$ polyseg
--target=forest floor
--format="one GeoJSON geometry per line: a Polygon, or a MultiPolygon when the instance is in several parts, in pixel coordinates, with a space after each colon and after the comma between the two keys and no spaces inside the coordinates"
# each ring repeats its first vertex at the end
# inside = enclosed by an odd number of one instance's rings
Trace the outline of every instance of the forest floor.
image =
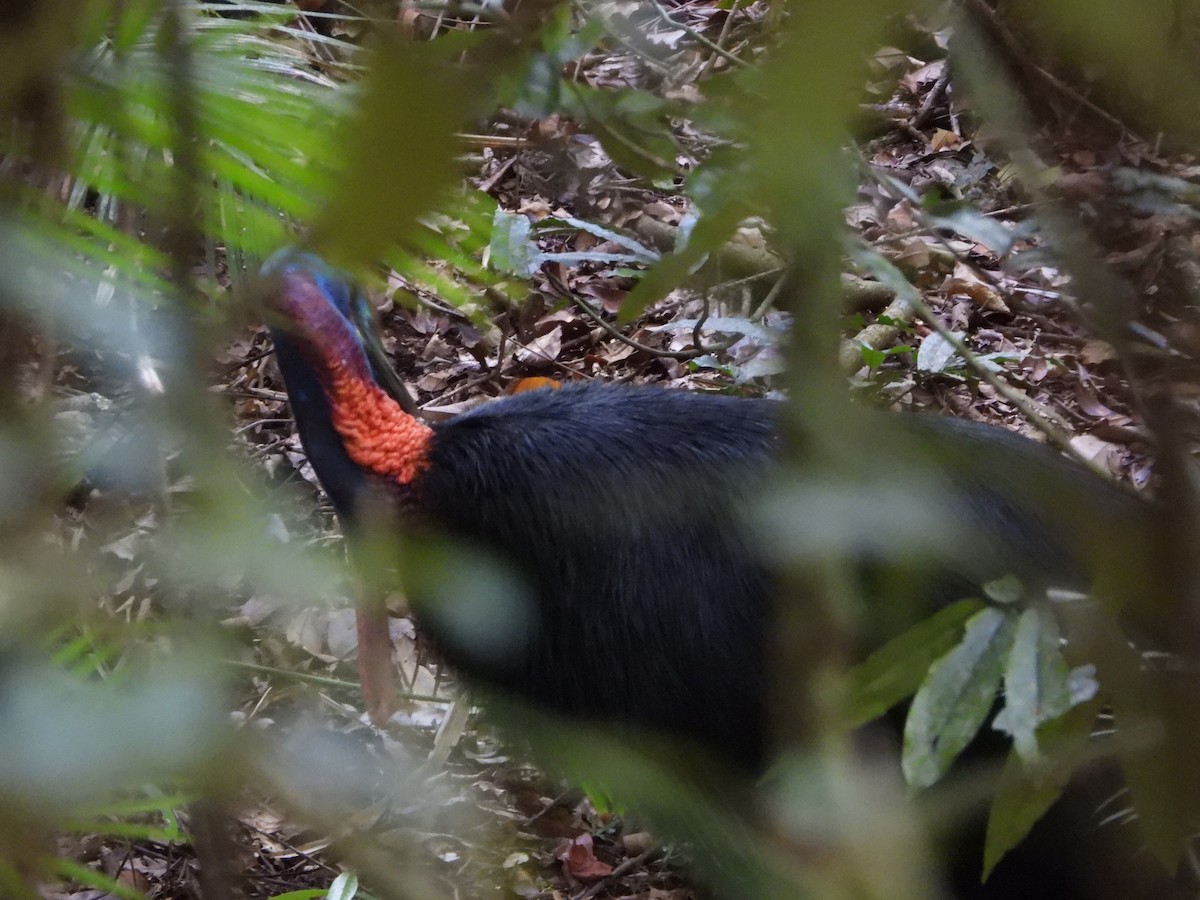
{"type": "MultiPolygon", "coordinates": [[[[646,898],[672,900],[704,896],[683,877],[677,858],[636,827],[597,809],[580,793],[544,778],[473,714],[447,673],[425,654],[412,621],[395,619],[396,660],[413,698],[384,730],[365,723],[354,668],[353,586],[324,608],[300,609],[264,596],[239,597],[225,624],[246,646],[238,722],[279,733],[313,727],[362,751],[365,768],[382,780],[397,760],[434,762],[427,802],[400,808],[368,789],[357,807],[338,812],[339,827],[373,833],[382,846],[407,846],[407,861],[460,898],[646,898]]],[[[1141,491],[1152,485],[1151,463],[1126,376],[1112,347],[1080,326],[1069,282],[1026,223],[1035,203],[1014,186],[1010,164],[991,155],[948,75],[941,34],[928,30],[922,55],[881,47],[872,63],[858,199],[846,210],[847,229],[906,274],[942,325],[1023,396],[1055,412],[1075,451],[1141,491]],[[974,213],[957,229],[931,210],[930,197],[961,199],[974,213]]],[[[487,328],[397,276],[377,300],[390,354],[428,417],[446,417],[511,390],[525,379],[655,382],[676,389],[767,395],[776,390],[790,318],[786,309],[751,301],[738,278],[707,292],[675,290],[629,327],[614,328],[612,316],[635,282],[609,264],[549,262],[533,275],[526,304],[493,314],[487,328]]],[[[1064,87],[1058,104],[1083,111],[1073,128],[1047,124],[1037,146],[1054,175],[1053,195],[1077,211],[1109,266],[1136,286],[1145,303],[1137,312],[1145,356],[1187,358],[1200,346],[1200,331],[1183,310],[1169,261],[1194,239],[1194,217],[1168,203],[1136,202],[1121,181],[1123,172],[1192,176],[1192,159],[1167,157],[1127,129],[1088,121],[1088,106],[1064,87]]],[[[679,227],[689,210],[681,198],[624,175],[595,139],[564,119],[529,120],[498,116],[492,134],[477,136],[473,184],[514,214],[576,216],[647,244],[679,227]]],[[[996,381],[977,375],[924,321],[880,314],[895,297],[889,290],[848,280],[844,337],[870,346],[844,366],[851,389],[895,406],[937,410],[994,423],[1042,438],[996,381]]],[[[295,436],[265,331],[255,328],[224,350],[217,384],[235,414],[236,447],[291,490],[281,490],[280,537],[340,553],[340,534],[295,436]]],[[[293,820],[284,805],[266,793],[232,801],[237,855],[231,864],[248,898],[328,887],[341,870],[331,846],[340,838],[293,820]]],[[[80,839],[61,848],[67,856],[103,865],[149,897],[200,897],[196,855],[188,844],[80,839]]],[[[763,2],[722,9],[715,1],[680,4],[655,28],[668,66],[702,72],[709,51],[690,38],[695,32],[730,43],[766,14],[763,2]]],[[[620,47],[582,60],[577,76],[593,86],[662,86],[646,60],[620,47]]],[[[750,221],[740,230],[734,251],[766,281],[780,277],[767,227],[750,221]]],[[[610,252],[621,247],[600,229],[575,229],[541,237],[546,252],[610,252]]],[[[80,886],[47,891],[47,897],[98,898],[104,892],[80,886]]],[[[680,138],[703,154],[704,136],[679,122],[680,138]]],[[[672,90],[704,90],[695,79],[672,90]]]]}

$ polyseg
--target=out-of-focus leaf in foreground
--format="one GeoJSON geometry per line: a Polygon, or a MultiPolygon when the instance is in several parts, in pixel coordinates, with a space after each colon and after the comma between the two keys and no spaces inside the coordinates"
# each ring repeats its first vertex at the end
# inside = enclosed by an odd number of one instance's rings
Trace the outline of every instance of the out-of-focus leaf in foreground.
{"type": "Polygon", "coordinates": [[[314,228],[314,242],[333,259],[348,265],[370,263],[410,236],[419,215],[428,212],[450,183],[454,171],[455,131],[479,106],[486,93],[465,67],[454,65],[446,40],[431,46],[382,40],[369,59],[370,67],[356,115],[345,131],[339,156],[343,164],[335,188],[314,228]]]}
{"type": "Polygon", "coordinates": [[[929,787],[940,779],[978,731],[990,711],[1002,679],[1005,661],[1013,640],[1015,617],[1002,609],[986,608],[968,622],[962,642],[935,665],[914,699],[905,727],[902,765],[906,780],[915,788],[929,787]]]}
{"type": "Polygon", "coordinates": [[[229,740],[219,680],[205,653],[174,652],[169,662],[143,666],[118,685],[82,682],[49,665],[12,652],[0,664],[0,794],[9,799],[26,798],[39,813],[58,812],[152,780],[196,771],[217,759],[229,740]]]}
{"type": "Polygon", "coordinates": [[[886,644],[848,675],[847,725],[855,728],[883,715],[890,708],[913,694],[927,676],[931,665],[955,646],[961,636],[965,622],[982,609],[982,602],[977,600],[962,600],[940,611],[886,644]]]}

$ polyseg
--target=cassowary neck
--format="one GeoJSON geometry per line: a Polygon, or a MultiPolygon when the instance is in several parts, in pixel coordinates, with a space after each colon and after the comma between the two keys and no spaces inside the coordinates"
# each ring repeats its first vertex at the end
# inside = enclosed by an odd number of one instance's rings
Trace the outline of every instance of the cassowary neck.
{"type": "Polygon", "coordinates": [[[349,324],[330,304],[318,286],[299,273],[286,273],[279,303],[281,310],[297,327],[295,337],[328,400],[332,425],[340,437],[348,455],[356,464],[378,475],[403,484],[409,484],[427,465],[426,451],[432,432],[428,426],[408,414],[375,382],[367,356],[349,324]]]}

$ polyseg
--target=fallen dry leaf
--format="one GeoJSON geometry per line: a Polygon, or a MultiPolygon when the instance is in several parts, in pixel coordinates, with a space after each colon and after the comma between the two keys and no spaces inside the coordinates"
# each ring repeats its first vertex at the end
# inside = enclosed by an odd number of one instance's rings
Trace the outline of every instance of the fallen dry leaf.
{"type": "Polygon", "coordinates": [[[613,867],[594,856],[592,835],[582,834],[572,840],[567,846],[561,857],[568,876],[580,882],[590,882],[611,875],[613,867]]]}
{"type": "Polygon", "coordinates": [[[961,145],[963,141],[962,137],[954,132],[945,129],[937,128],[929,140],[932,151],[937,151],[954,148],[961,145]]]}
{"type": "Polygon", "coordinates": [[[561,328],[556,327],[516,350],[515,357],[518,362],[531,367],[541,367],[550,365],[557,359],[562,347],[562,332],[561,328]]]}
{"type": "Polygon", "coordinates": [[[966,266],[958,265],[955,269],[954,275],[945,282],[944,287],[947,296],[963,295],[973,301],[979,307],[992,312],[1010,313],[1011,311],[998,291],[990,284],[980,279],[966,266]]]}

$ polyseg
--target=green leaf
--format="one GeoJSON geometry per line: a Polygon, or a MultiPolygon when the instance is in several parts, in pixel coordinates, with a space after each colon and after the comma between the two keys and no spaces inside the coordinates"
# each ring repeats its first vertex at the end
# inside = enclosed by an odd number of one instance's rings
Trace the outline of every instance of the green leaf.
{"type": "Polygon", "coordinates": [[[1005,707],[995,724],[1013,737],[1016,753],[1027,763],[1040,759],[1036,730],[1043,723],[1063,715],[1070,707],[1070,671],[1060,649],[1060,636],[1057,622],[1047,610],[1034,607],[1021,612],[1015,630],[1012,647],[1004,673],[1005,707]]]}
{"type": "MultiPolygon", "coordinates": [[[[570,265],[585,262],[605,263],[610,265],[637,264],[645,261],[639,256],[609,252],[585,251],[565,251],[561,252],[546,252],[537,254],[537,263],[552,261],[570,265]]],[[[626,273],[637,271],[625,269],[626,273]]]]}
{"type": "Polygon", "coordinates": [[[454,176],[455,131],[486,95],[462,67],[449,65],[440,40],[437,47],[400,42],[382,43],[374,53],[356,119],[348,128],[342,150],[344,164],[334,193],[314,229],[314,243],[339,264],[351,268],[380,258],[392,244],[403,241],[416,229],[418,217],[432,208],[454,176]]]}
{"type": "Polygon", "coordinates": [[[195,794],[178,792],[170,794],[156,794],[149,796],[137,796],[120,799],[108,799],[95,805],[78,807],[73,810],[73,814],[78,817],[121,816],[139,815],[154,812],[169,816],[174,808],[182,807],[194,802],[197,798],[195,794]]]}
{"type": "Polygon", "coordinates": [[[660,299],[687,279],[705,260],[709,253],[721,246],[737,226],[742,210],[731,206],[711,215],[702,217],[690,234],[686,245],[666,255],[649,270],[623,301],[619,318],[623,322],[633,321],[652,303],[660,299]]]}
{"type": "MultiPolygon", "coordinates": [[[[865,273],[881,283],[892,289],[898,299],[910,303],[921,298],[921,294],[904,273],[896,264],[881,255],[878,250],[859,240],[846,240],[844,249],[851,261],[865,273]]],[[[879,317],[879,321],[901,327],[911,332],[913,325],[879,317]]]]}
{"type": "Polygon", "coordinates": [[[1025,596],[1025,589],[1020,579],[1012,575],[1007,575],[982,585],[982,590],[985,597],[990,601],[999,605],[1012,606],[1020,602],[1025,596]]]}
{"type": "Polygon", "coordinates": [[[859,346],[863,361],[870,371],[874,371],[883,363],[887,356],[886,351],[878,350],[872,348],[867,345],[860,342],[859,346]]]}
{"type": "Polygon", "coordinates": [[[163,843],[187,840],[187,835],[178,827],[164,827],[144,823],[111,821],[100,819],[91,820],[71,818],[60,823],[60,829],[65,833],[73,833],[81,835],[101,835],[109,837],[117,837],[129,840],[156,841],[163,843]]]}
{"type": "Polygon", "coordinates": [[[605,241],[609,241],[627,249],[630,255],[637,261],[649,264],[656,262],[661,259],[661,254],[637,240],[618,231],[604,227],[598,224],[570,216],[562,216],[546,220],[548,222],[560,220],[566,224],[584,231],[605,241]]]}
{"type": "Polygon", "coordinates": [[[814,255],[801,257],[807,281],[813,277],[815,265],[828,266],[827,274],[833,274],[838,261],[834,245],[840,232],[841,211],[854,193],[844,149],[862,90],[863,62],[883,40],[883,25],[896,10],[893,4],[871,0],[856,5],[852,12],[836,3],[800,4],[787,19],[788,39],[769,55],[758,79],[762,97],[744,104],[753,130],[747,153],[755,166],[759,197],[771,208],[780,246],[814,255]]]}
{"type": "Polygon", "coordinates": [[[562,82],[562,110],[583,119],[601,143],[608,154],[622,169],[651,179],[672,178],[679,174],[676,158],[679,149],[671,124],[672,115],[679,113],[678,107],[647,91],[632,89],[607,90],[573,82],[562,82]]]}
{"type": "Polygon", "coordinates": [[[1033,782],[1025,772],[1020,758],[1014,749],[1007,758],[989,814],[985,841],[982,880],[986,880],[996,866],[1008,852],[1022,841],[1036,823],[1061,795],[1069,776],[1059,780],[1047,780],[1042,783],[1033,782]]]}
{"type": "Polygon", "coordinates": [[[988,607],[969,620],[962,642],[937,662],[916,694],[905,725],[902,766],[906,780],[913,788],[926,788],[937,782],[975,735],[987,717],[1002,678],[1004,663],[1012,643],[1016,616],[998,609],[988,607]]]}
{"type": "Polygon", "coordinates": [[[490,261],[492,267],[502,272],[525,278],[530,277],[536,269],[537,263],[538,248],[531,236],[531,223],[524,214],[514,214],[497,206],[492,221],[491,239],[489,243],[490,261]]]}
{"type": "MultiPolygon", "coordinates": [[[[954,346],[940,334],[936,332],[930,332],[922,341],[918,350],[916,364],[919,371],[935,374],[945,371],[955,361],[957,352],[954,346]]],[[[955,331],[954,336],[960,340],[964,339],[964,333],[955,331]]]]}
{"type": "Polygon", "coordinates": [[[1017,236],[1001,223],[965,205],[953,209],[933,210],[935,214],[930,217],[930,225],[954,231],[967,238],[985,246],[999,256],[1006,256],[1014,247],[1017,236]]]}
{"type": "Polygon", "coordinates": [[[927,676],[931,665],[955,646],[961,635],[964,624],[984,607],[979,600],[963,600],[944,608],[886,644],[848,674],[849,686],[847,692],[847,726],[856,728],[883,715],[890,708],[913,694],[927,676]]]}
{"type": "Polygon", "coordinates": [[[1102,705],[1099,700],[1092,700],[1073,709],[1065,715],[1046,724],[1039,733],[1045,749],[1042,763],[1032,767],[1024,764],[1015,749],[1006,760],[989,813],[985,842],[982,877],[985,881],[995,867],[1011,849],[1019,844],[1059,797],[1069,780],[1076,762],[1088,745],[1097,715],[1102,705]]]}
{"type": "Polygon", "coordinates": [[[327,894],[328,900],[353,900],[358,891],[358,879],[356,874],[352,872],[343,872],[337,876],[331,885],[327,894]]]}
{"type": "Polygon", "coordinates": [[[145,894],[99,871],[74,860],[60,857],[51,861],[51,868],[64,878],[76,881],[105,892],[110,896],[124,898],[128,900],[144,900],[145,894]]]}

